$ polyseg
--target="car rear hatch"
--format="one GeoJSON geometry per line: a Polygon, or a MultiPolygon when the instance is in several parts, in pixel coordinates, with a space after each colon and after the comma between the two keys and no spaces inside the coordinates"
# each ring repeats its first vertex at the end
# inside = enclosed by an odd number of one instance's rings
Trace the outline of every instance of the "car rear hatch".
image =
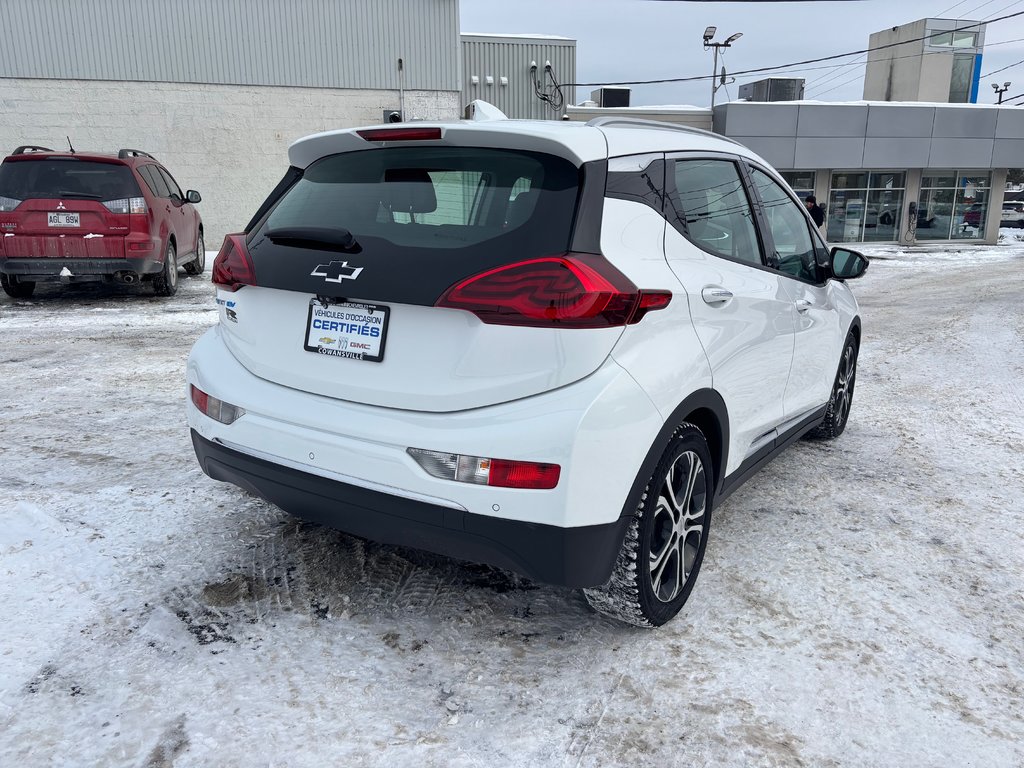
{"type": "Polygon", "coordinates": [[[250,283],[236,292],[220,291],[223,336],[229,349],[254,375],[305,391],[371,405],[439,412],[467,409],[518,399],[570,384],[594,372],[605,360],[631,317],[637,289],[597,253],[606,164],[603,160],[583,164],[541,151],[465,145],[465,133],[459,146],[439,140],[425,142],[355,141],[360,150],[322,156],[302,171],[293,168],[294,183],[262,210],[246,235],[227,240],[213,271],[215,283],[250,283]]]}
{"type": "Polygon", "coordinates": [[[125,237],[129,232],[131,216],[145,213],[145,203],[130,168],[117,160],[91,157],[26,155],[10,157],[0,165],[0,225],[2,254],[8,257],[72,259],[120,259],[125,257],[125,237]]]}

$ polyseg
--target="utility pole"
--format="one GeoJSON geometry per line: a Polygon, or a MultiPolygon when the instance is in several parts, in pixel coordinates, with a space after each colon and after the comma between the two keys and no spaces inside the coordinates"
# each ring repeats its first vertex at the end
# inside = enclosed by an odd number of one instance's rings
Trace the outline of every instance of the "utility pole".
{"type": "Polygon", "coordinates": [[[720,49],[729,48],[737,40],[742,37],[743,33],[736,33],[727,38],[724,42],[719,43],[711,42],[717,31],[717,27],[713,26],[708,26],[705,30],[703,36],[703,42],[705,50],[713,49],[713,64],[712,81],[711,104],[712,110],[715,103],[715,96],[718,88],[725,84],[725,73],[723,72],[721,76],[721,82],[719,82],[718,65],[717,61],[720,49]]]}
{"type": "Polygon", "coordinates": [[[1003,94],[1008,90],[1011,85],[1011,81],[1006,81],[1008,82],[1004,82],[1002,88],[997,84],[993,82],[992,86],[996,93],[998,99],[997,103],[1002,105],[1003,99],[1003,94]]]}

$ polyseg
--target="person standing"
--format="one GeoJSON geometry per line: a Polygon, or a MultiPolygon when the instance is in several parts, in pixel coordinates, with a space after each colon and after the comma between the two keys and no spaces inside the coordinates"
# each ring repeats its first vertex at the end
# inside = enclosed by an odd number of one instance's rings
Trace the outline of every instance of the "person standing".
{"type": "Polygon", "coordinates": [[[808,195],[805,199],[805,204],[815,224],[824,237],[824,210],[817,204],[815,195],[808,195]]]}

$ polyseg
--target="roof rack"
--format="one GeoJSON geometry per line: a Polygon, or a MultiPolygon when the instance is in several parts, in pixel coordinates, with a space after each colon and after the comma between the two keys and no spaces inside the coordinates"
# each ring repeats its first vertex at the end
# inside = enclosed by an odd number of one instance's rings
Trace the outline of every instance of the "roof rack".
{"type": "Polygon", "coordinates": [[[118,159],[125,159],[131,157],[145,157],[155,161],[155,157],[149,153],[138,149],[123,148],[118,151],[118,159]]]}
{"type": "Polygon", "coordinates": [[[741,143],[729,137],[710,131],[690,126],[659,121],[617,116],[600,116],[587,121],[586,126],[599,127],[613,125],[620,125],[624,127],[649,128],[683,132],[690,134],[707,136],[743,147],[741,143]]]}
{"type": "Polygon", "coordinates": [[[49,148],[35,145],[21,145],[14,150],[12,154],[17,155],[25,154],[31,152],[51,152],[55,151],[49,148]]]}

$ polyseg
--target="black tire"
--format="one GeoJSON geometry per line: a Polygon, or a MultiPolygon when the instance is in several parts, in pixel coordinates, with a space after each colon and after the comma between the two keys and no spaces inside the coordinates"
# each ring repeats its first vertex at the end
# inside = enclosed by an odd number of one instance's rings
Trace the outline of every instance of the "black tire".
{"type": "Polygon", "coordinates": [[[659,627],[675,616],[686,602],[696,581],[706,548],[711,519],[714,482],[710,452],[703,434],[693,425],[685,423],[678,428],[655,469],[634,512],[610,579],[604,586],[584,590],[585,598],[596,611],[627,623],[643,627],[659,627]]]}
{"type": "Polygon", "coordinates": [[[153,280],[154,290],[157,295],[167,297],[173,296],[177,292],[178,280],[176,250],[173,242],[168,242],[167,250],[165,254],[164,266],[161,272],[154,276],[153,280]]]}
{"type": "Polygon", "coordinates": [[[834,439],[842,434],[848,422],[856,380],[856,369],[858,353],[858,345],[856,337],[851,331],[846,338],[833,388],[823,421],[806,435],[813,439],[834,439]]]}
{"type": "Polygon", "coordinates": [[[197,276],[202,274],[205,269],[205,245],[202,231],[200,230],[198,234],[196,250],[196,258],[184,265],[184,269],[187,275],[192,276],[197,276]]]}
{"type": "Polygon", "coordinates": [[[13,276],[0,273],[0,285],[5,293],[12,298],[18,298],[22,299],[31,297],[37,284],[33,281],[25,281],[13,276]]]}

